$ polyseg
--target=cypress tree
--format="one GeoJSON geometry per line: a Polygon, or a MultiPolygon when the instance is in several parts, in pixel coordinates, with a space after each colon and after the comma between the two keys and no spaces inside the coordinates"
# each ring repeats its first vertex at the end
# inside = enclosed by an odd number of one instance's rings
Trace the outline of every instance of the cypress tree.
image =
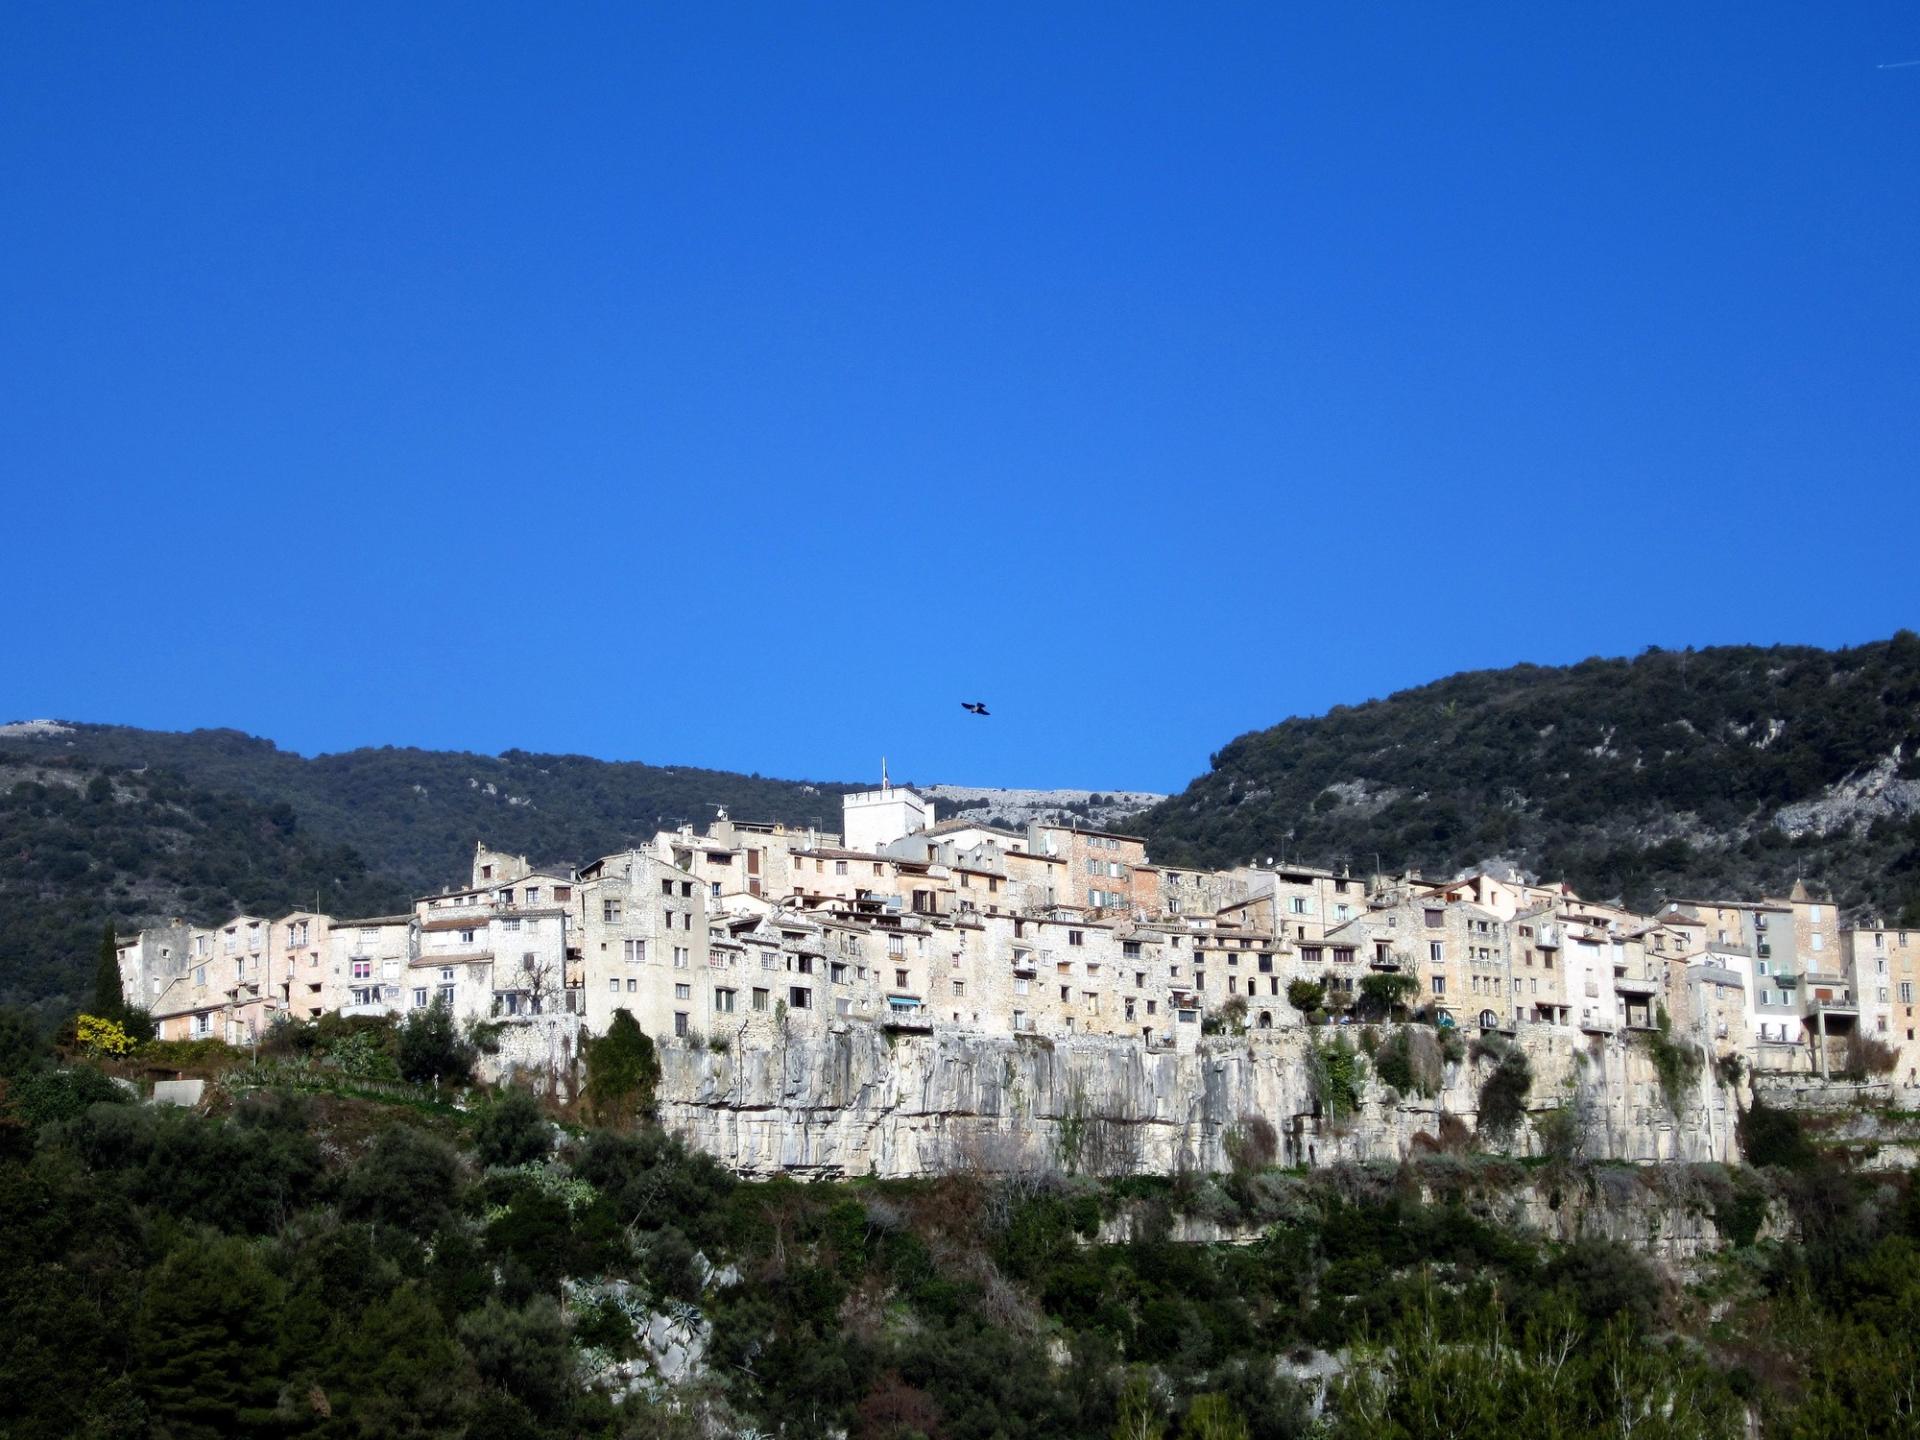
{"type": "Polygon", "coordinates": [[[89,1013],[104,1019],[119,1021],[125,1017],[126,1009],[116,951],[117,939],[113,924],[109,921],[104,929],[97,965],[93,1000],[89,1013]]]}

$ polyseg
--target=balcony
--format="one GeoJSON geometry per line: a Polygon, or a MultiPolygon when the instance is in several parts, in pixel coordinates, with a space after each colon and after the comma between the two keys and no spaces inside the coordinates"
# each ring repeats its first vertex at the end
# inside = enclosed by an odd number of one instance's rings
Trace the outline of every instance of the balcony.
{"type": "Polygon", "coordinates": [[[1556,924],[1544,924],[1537,927],[1536,944],[1539,948],[1548,949],[1560,948],[1561,942],[1560,927],[1556,924]]]}
{"type": "Polygon", "coordinates": [[[1592,1016],[1583,1016],[1578,1027],[1585,1033],[1602,1036],[1610,1036],[1615,1033],[1616,1027],[1612,1021],[1592,1016]]]}
{"type": "Polygon", "coordinates": [[[1388,972],[1399,972],[1407,968],[1405,958],[1384,952],[1376,952],[1369,960],[1369,967],[1375,971],[1388,972]]]}
{"type": "Polygon", "coordinates": [[[1809,985],[1842,986],[1847,985],[1847,976],[1836,972],[1810,969],[1803,976],[1809,985]]]}
{"type": "Polygon", "coordinates": [[[1614,987],[1617,993],[1651,998],[1661,990],[1661,982],[1656,978],[1644,976],[1632,976],[1615,974],[1614,987]]]}

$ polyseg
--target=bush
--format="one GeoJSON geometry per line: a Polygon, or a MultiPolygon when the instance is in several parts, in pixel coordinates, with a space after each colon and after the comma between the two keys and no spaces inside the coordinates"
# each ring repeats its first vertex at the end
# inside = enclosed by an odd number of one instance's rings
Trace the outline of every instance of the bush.
{"type": "Polygon", "coordinates": [[[1373,1055],[1375,1070],[1381,1081],[1402,1094],[1435,1095],[1440,1088],[1442,1052],[1434,1033],[1427,1028],[1401,1027],[1379,1044],[1373,1055]]]}
{"type": "Polygon", "coordinates": [[[76,1020],[76,1042],[89,1057],[122,1057],[132,1052],[136,1042],[118,1020],[82,1013],[76,1020]]]}
{"type": "Polygon", "coordinates": [[[1493,1057],[1496,1063],[1481,1084],[1478,1105],[1478,1129],[1480,1134],[1497,1142],[1503,1142],[1511,1136],[1525,1116],[1527,1099],[1531,1084],[1531,1069],[1524,1052],[1516,1046],[1484,1040],[1476,1048],[1477,1053],[1493,1057]]]}
{"type": "Polygon", "coordinates": [[[1769,1106],[1763,1098],[1756,1094],[1752,1107],[1741,1115],[1737,1128],[1737,1138],[1747,1163],[1756,1167],[1773,1166],[1797,1171],[1810,1169],[1818,1163],[1819,1156],[1805,1133],[1799,1117],[1794,1112],[1769,1106]]]}
{"type": "Polygon", "coordinates": [[[1361,1089],[1364,1083],[1365,1063],[1346,1035],[1336,1035],[1332,1041],[1323,1042],[1316,1037],[1311,1038],[1305,1056],[1309,1089],[1322,1114],[1336,1124],[1352,1116],[1358,1110],[1361,1089]]]}
{"type": "Polygon", "coordinates": [[[1288,983],[1286,996],[1290,1005],[1304,1014],[1309,1014],[1323,1007],[1325,998],[1325,986],[1323,982],[1297,978],[1288,983]]]}
{"type": "Polygon", "coordinates": [[[463,1085],[469,1080],[476,1053],[473,1044],[460,1034],[448,1006],[437,1001],[427,1009],[410,1011],[398,1028],[398,1071],[403,1078],[416,1083],[441,1082],[463,1085]]]}
{"type": "Polygon", "coordinates": [[[394,1126],[382,1131],[347,1176],[341,1191],[341,1212],[350,1218],[393,1226],[424,1238],[432,1234],[452,1211],[459,1178],[459,1160],[453,1149],[444,1142],[411,1126],[394,1126]]]}
{"type": "Polygon", "coordinates": [[[1418,991],[1418,983],[1413,976],[1395,973],[1374,973],[1361,978],[1356,1009],[1363,1017],[1379,1020],[1387,1019],[1404,1010],[1406,1005],[1418,991]]]}
{"type": "Polygon", "coordinates": [[[588,1042],[584,1054],[589,1069],[583,1095],[595,1123],[617,1126],[652,1116],[661,1067],[652,1040],[642,1031],[628,1010],[616,1008],[606,1034],[588,1042]]]}
{"type": "Polygon", "coordinates": [[[544,1157],[551,1149],[551,1125],[535,1097],[523,1088],[510,1087],[476,1111],[473,1132],[476,1155],[481,1164],[487,1166],[515,1166],[544,1157]]]}

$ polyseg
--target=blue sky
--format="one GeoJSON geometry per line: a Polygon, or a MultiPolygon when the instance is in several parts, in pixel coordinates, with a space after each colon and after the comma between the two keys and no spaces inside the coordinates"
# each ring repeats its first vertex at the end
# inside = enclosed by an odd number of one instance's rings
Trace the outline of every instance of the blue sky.
{"type": "Polygon", "coordinates": [[[0,17],[0,719],[48,715],[175,728],[229,724],[308,752],[368,744],[554,750],[837,779],[893,772],[965,783],[1178,788],[1233,734],[1469,668],[1725,642],[1858,643],[1914,622],[1920,365],[1920,65],[1920,18],[1910,5],[658,6],[18,4],[0,17]]]}

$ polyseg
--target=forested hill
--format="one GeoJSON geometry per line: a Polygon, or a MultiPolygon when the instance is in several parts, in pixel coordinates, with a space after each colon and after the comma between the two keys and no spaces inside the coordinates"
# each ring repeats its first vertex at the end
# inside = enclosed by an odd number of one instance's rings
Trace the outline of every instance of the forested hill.
{"type": "Polygon", "coordinates": [[[315,903],[337,914],[359,915],[389,912],[407,903],[408,887],[370,873],[352,848],[316,840],[304,831],[290,806],[213,794],[164,771],[130,772],[55,753],[30,761],[0,751],[0,1004],[36,1008],[50,1018],[71,1011],[90,990],[103,927],[110,921],[124,932],[150,919],[178,916],[207,925],[243,912],[276,916],[315,903]]]}
{"type": "Polygon", "coordinates": [[[1842,905],[1920,924],[1920,637],[1905,629],[1889,640],[1847,649],[1725,647],[1461,674],[1370,702],[1240,736],[1211,758],[1211,769],[1180,794],[1132,819],[1158,861],[1223,866],[1283,854],[1309,863],[1420,868],[1439,875],[1495,857],[1572,884],[1584,894],[1648,906],[1666,895],[1779,893],[1797,877],[1826,882],[1842,905]]]}
{"type": "Polygon", "coordinates": [[[390,747],[360,749],[308,758],[230,729],[172,733],[109,725],[64,724],[54,727],[0,726],[0,759],[35,760],[54,756],[136,770],[144,766],[169,771],[191,786],[264,804],[289,806],[305,832],[332,844],[351,846],[372,870],[420,893],[463,879],[476,839],[547,863],[574,864],[652,837],[657,829],[688,822],[702,829],[721,805],[738,817],[839,829],[840,793],[859,786],[777,780],[720,771],[512,751],[496,756],[390,747]]]}

